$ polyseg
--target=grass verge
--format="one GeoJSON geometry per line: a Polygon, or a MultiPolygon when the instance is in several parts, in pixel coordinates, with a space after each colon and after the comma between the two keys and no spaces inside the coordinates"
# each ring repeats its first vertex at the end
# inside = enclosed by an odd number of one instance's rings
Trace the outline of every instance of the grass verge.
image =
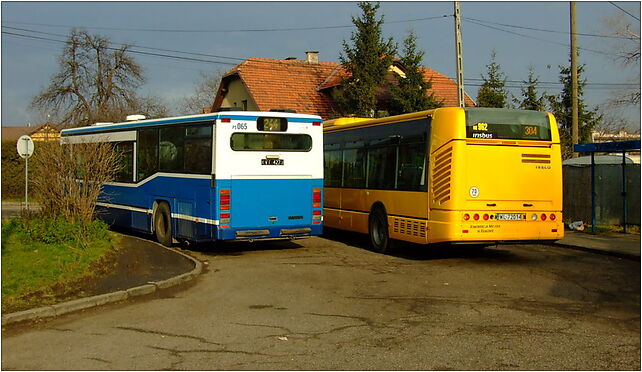
{"type": "Polygon", "coordinates": [[[32,215],[2,222],[2,244],[1,248],[2,262],[2,311],[8,313],[51,304],[82,297],[95,279],[113,269],[117,236],[108,231],[107,225],[100,221],[94,221],[87,223],[71,223],[63,219],[34,218],[32,215]]]}

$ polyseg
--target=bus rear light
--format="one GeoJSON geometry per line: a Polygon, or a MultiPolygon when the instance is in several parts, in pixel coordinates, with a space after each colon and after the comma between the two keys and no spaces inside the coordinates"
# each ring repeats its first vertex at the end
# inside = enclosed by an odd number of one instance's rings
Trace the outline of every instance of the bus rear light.
{"type": "Polygon", "coordinates": [[[557,229],[552,229],[551,232],[557,232],[557,229]]]}
{"type": "Polygon", "coordinates": [[[479,214],[474,214],[473,218],[475,221],[479,220],[480,217],[479,214]]]}
{"type": "Polygon", "coordinates": [[[538,217],[536,213],[533,213],[531,217],[532,220],[534,221],[538,219],[538,217]]]}
{"type": "Polygon", "coordinates": [[[541,216],[541,220],[544,221],[547,219],[546,213],[545,215],[544,212],[541,216]]]}
{"type": "Polygon", "coordinates": [[[464,213],[463,219],[466,221],[470,220],[470,216],[467,212],[465,215],[464,213]]]}
{"type": "Polygon", "coordinates": [[[316,126],[321,126],[322,123],[319,121],[315,121],[311,123],[313,124],[311,125],[316,126]]]}
{"type": "Polygon", "coordinates": [[[484,220],[488,220],[489,219],[489,215],[488,214],[484,214],[483,217],[484,220]]]}
{"type": "Polygon", "coordinates": [[[230,210],[230,205],[231,199],[230,190],[228,189],[222,189],[224,190],[220,190],[220,197],[219,202],[220,210],[230,210]]]}
{"type": "Polygon", "coordinates": [[[221,122],[224,123],[229,123],[231,122],[231,118],[221,118],[221,122]]]}
{"type": "Polygon", "coordinates": [[[313,205],[312,203],[313,208],[320,208],[321,206],[321,189],[319,188],[314,188],[312,197],[313,205]]]}
{"type": "Polygon", "coordinates": [[[551,221],[554,221],[556,218],[555,214],[551,214],[549,218],[550,218],[551,221]]]}
{"type": "Polygon", "coordinates": [[[321,215],[321,210],[314,210],[313,213],[313,215],[321,215]]]}
{"type": "Polygon", "coordinates": [[[467,233],[470,231],[466,230],[462,230],[462,233],[467,233]]]}

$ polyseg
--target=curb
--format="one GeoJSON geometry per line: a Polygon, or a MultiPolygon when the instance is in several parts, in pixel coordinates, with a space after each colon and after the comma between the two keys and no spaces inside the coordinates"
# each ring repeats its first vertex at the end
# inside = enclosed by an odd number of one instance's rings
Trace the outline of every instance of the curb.
{"type": "MultiPolygon", "coordinates": [[[[27,320],[32,320],[53,317],[107,304],[121,301],[139,296],[151,294],[158,290],[172,287],[195,279],[202,271],[202,263],[196,259],[180,251],[165,247],[157,243],[153,243],[189,259],[196,265],[192,271],[165,280],[154,282],[120,291],[78,299],[62,303],[2,315],[1,325],[3,326],[27,320]]],[[[130,236],[137,239],[141,238],[130,236]]]]}
{"type": "Polygon", "coordinates": [[[551,245],[555,246],[587,252],[591,253],[611,256],[619,258],[631,260],[640,262],[641,260],[640,256],[623,252],[613,251],[606,250],[580,246],[567,244],[555,242],[551,245]]]}

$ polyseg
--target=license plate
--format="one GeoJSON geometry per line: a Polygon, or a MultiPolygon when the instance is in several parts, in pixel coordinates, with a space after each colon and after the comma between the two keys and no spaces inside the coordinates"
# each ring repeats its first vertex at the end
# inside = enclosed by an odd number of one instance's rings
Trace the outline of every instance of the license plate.
{"type": "Polygon", "coordinates": [[[271,158],[267,159],[261,159],[261,165],[284,165],[284,159],[274,159],[271,158]]]}
{"type": "Polygon", "coordinates": [[[523,219],[523,215],[522,214],[514,213],[498,213],[496,216],[496,220],[521,220],[523,219]]]}

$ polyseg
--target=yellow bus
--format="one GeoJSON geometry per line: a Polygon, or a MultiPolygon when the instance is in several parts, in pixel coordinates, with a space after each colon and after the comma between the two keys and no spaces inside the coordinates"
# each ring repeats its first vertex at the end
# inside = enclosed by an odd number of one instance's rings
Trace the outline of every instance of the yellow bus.
{"type": "Polygon", "coordinates": [[[324,226],[339,229],[369,234],[373,249],[385,253],[394,239],[423,244],[450,242],[493,244],[501,242],[550,241],[561,239],[564,233],[562,217],[562,170],[559,135],[555,118],[551,113],[522,110],[450,107],[376,119],[342,118],[324,122],[324,226]]]}

